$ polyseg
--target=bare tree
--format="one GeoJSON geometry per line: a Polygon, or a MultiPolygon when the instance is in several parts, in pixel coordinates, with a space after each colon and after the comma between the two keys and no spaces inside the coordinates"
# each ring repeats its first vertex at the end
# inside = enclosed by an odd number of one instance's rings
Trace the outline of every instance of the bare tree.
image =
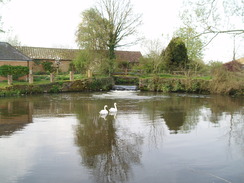
{"type": "Polygon", "coordinates": [[[190,0],[186,0],[183,8],[180,14],[182,20],[185,26],[190,27],[195,27],[199,33],[197,37],[205,35],[211,35],[209,40],[205,46],[206,46],[216,37],[221,34],[244,35],[244,8],[243,3],[244,5],[244,0],[190,0]]]}

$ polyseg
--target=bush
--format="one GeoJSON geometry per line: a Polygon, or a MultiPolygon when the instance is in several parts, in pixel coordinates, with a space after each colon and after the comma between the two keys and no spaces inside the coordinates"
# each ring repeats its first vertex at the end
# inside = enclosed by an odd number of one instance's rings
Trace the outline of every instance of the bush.
{"type": "Polygon", "coordinates": [[[42,65],[45,71],[51,73],[55,71],[55,69],[52,62],[44,61],[46,62],[42,62],[42,65]]]}
{"type": "Polygon", "coordinates": [[[243,78],[243,73],[241,72],[234,72],[228,71],[226,67],[223,65],[215,65],[215,66],[212,70],[212,81],[210,85],[210,89],[211,93],[223,94],[227,94],[231,95],[235,94],[240,91],[244,89],[244,82],[242,78],[243,78]]]}
{"type": "Polygon", "coordinates": [[[24,66],[16,66],[6,65],[2,65],[4,66],[0,66],[0,75],[6,77],[9,75],[12,75],[14,80],[18,79],[19,77],[24,76],[28,74],[29,74],[29,68],[24,66]]]}

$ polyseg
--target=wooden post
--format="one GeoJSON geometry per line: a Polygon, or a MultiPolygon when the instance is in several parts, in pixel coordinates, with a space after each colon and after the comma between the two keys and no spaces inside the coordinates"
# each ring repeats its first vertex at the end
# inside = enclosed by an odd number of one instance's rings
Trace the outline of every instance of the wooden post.
{"type": "Polygon", "coordinates": [[[54,82],[54,73],[50,73],[50,81],[51,83],[54,82]]]}
{"type": "Polygon", "coordinates": [[[33,84],[33,77],[32,70],[30,70],[29,75],[29,84],[33,84]]]}
{"type": "Polygon", "coordinates": [[[70,71],[70,81],[74,81],[74,71],[70,71]]]}
{"type": "Polygon", "coordinates": [[[92,76],[92,71],[89,69],[88,68],[87,74],[88,78],[91,78],[92,76]]]}
{"type": "Polygon", "coordinates": [[[12,75],[9,75],[7,76],[8,80],[8,85],[12,85],[13,82],[12,75]]]}

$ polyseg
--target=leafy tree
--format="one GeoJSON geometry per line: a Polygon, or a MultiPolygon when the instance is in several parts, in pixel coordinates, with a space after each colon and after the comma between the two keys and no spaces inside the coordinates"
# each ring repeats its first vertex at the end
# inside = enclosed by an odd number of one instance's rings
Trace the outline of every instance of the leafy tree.
{"type": "Polygon", "coordinates": [[[55,69],[52,62],[44,61],[46,62],[42,62],[43,69],[47,72],[53,73],[55,70],[55,69]]]}
{"type": "Polygon", "coordinates": [[[187,52],[189,60],[194,61],[202,59],[203,55],[202,50],[203,52],[203,47],[204,43],[203,42],[198,35],[199,34],[194,28],[190,27],[183,27],[179,29],[174,33],[175,37],[180,37],[184,42],[187,49],[187,52]]]}
{"type": "Polygon", "coordinates": [[[184,42],[183,42],[181,38],[177,37],[176,38],[172,38],[172,39],[165,50],[162,53],[163,60],[166,70],[169,70],[167,71],[172,72],[173,70],[177,70],[186,69],[189,61],[188,58],[187,53],[187,49],[184,42]]]}
{"type": "Polygon", "coordinates": [[[128,42],[124,41],[129,37],[137,34],[137,28],[141,23],[141,15],[135,14],[133,12],[133,7],[130,0],[119,0],[121,1],[113,0],[99,0],[95,7],[85,11],[82,15],[83,20],[80,24],[77,33],[76,32],[77,37],[76,42],[83,48],[94,49],[92,50],[99,49],[108,50],[109,59],[115,59],[115,49],[119,47],[132,44],[139,40],[135,40],[128,42]]]}
{"type": "Polygon", "coordinates": [[[77,56],[73,62],[74,65],[77,70],[84,73],[89,69],[90,69],[92,64],[91,61],[93,60],[91,52],[90,54],[89,51],[85,50],[81,50],[83,51],[80,51],[79,55],[77,56]]]}
{"type": "Polygon", "coordinates": [[[96,72],[96,73],[108,75],[113,72],[115,68],[114,67],[110,67],[110,65],[116,65],[110,63],[114,60],[109,60],[108,58],[104,56],[105,52],[103,51],[96,51],[88,50],[84,49],[86,50],[81,50],[80,52],[73,62],[74,66],[75,66],[76,70],[80,71],[81,73],[85,73],[89,70],[93,72],[93,73],[96,72]]]}
{"type": "Polygon", "coordinates": [[[96,9],[92,8],[91,9],[85,10],[82,14],[82,21],[79,25],[78,29],[76,33],[76,41],[81,48],[89,50],[104,50],[106,49],[106,45],[104,41],[106,33],[106,29],[103,27],[107,27],[108,22],[100,16],[98,11],[96,9]]]}

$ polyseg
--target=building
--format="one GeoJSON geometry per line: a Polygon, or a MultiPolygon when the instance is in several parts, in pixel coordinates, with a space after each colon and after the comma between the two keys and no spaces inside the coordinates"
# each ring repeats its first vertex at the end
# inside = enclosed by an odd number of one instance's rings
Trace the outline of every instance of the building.
{"type": "MultiPolygon", "coordinates": [[[[72,49],[52,48],[33,47],[19,46],[14,47],[32,59],[35,64],[34,64],[32,68],[33,72],[43,71],[42,66],[40,63],[46,61],[53,62],[54,66],[58,67],[58,69],[62,72],[66,72],[70,70],[70,66],[71,62],[75,59],[81,50],[79,49],[72,49]]],[[[117,60],[122,61],[126,61],[132,64],[137,64],[142,56],[141,52],[137,51],[115,51],[116,56],[117,60]]]]}
{"type": "MultiPolygon", "coordinates": [[[[31,67],[32,61],[32,59],[24,54],[20,51],[14,47],[12,46],[8,43],[4,42],[0,42],[0,66],[4,65],[21,66],[31,67]]],[[[0,82],[1,80],[5,80],[8,78],[2,77],[0,75],[0,82]]]]}
{"type": "Polygon", "coordinates": [[[33,64],[31,68],[29,69],[32,69],[34,73],[36,72],[40,72],[44,71],[42,67],[41,63],[46,61],[51,62],[53,62],[53,65],[58,68],[61,72],[65,72],[69,71],[70,67],[71,61],[75,59],[80,50],[78,49],[69,49],[51,48],[35,47],[19,46],[14,47],[23,53],[28,56],[33,60],[33,64]]]}
{"type": "MultiPolygon", "coordinates": [[[[79,49],[74,49],[52,48],[35,47],[21,46],[12,46],[8,43],[4,42],[0,42],[0,65],[11,65],[15,66],[19,65],[22,66],[26,66],[35,73],[44,71],[41,63],[46,61],[53,62],[53,65],[58,68],[62,72],[66,72],[70,70],[70,66],[71,62],[75,59],[81,50],[79,49]]],[[[141,52],[137,51],[115,51],[116,57],[118,61],[123,61],[128,62],[133,65],[138,64],[140,59],[142,56],[141,52]]]]}

